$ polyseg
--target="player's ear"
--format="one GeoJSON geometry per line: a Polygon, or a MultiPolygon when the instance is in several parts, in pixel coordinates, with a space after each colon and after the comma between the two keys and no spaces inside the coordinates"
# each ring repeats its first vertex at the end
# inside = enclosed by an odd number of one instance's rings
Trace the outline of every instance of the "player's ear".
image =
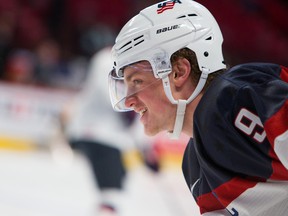
{"type": "Polygon", "coordinates": [[[177,87],[181,87],[188,79],[189,81],[190,70],[191,72],[191,66],[189,61],[185,58],[179,58],[173,65],[173,72],[172,77],[174,84],[177,87]]]}

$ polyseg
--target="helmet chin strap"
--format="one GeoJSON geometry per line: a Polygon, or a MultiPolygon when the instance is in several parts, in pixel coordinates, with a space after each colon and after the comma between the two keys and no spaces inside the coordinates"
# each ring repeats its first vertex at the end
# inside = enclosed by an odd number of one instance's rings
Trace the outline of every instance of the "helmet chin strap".
{"type": "Polygon", "coordinates": [[[209,70],[205,68],[202,68],[202,72],[198,83],[195,89],[191,95],[187,100],[179,99],[180,100],[175,100],[173,96],[171,91],[169,78],[168,75],[164,77],[162,77],[162,81],[165,93],[167,97],[170,101],[173,104],[177,104],[177,110],[176,115],[173,132],[169,133],[170,140],[171,139],[179,139],[180,136],[182,131],[184,120],[185,112],[187,104],[188,104],[194,100],[199,94],[202,90],[203,89],[207,79],[209,72],[209,70]]]}

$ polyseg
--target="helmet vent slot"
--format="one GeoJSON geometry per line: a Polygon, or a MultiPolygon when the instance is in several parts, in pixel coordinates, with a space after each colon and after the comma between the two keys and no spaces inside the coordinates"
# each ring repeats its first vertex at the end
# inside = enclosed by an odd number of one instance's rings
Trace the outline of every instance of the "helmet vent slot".
{"type": "Polygon", "coordinates": [[[134,44],[134,46],[136,46],[145,41],[144,40],[144,39],[134,44]]]}
{"type": "Polygon", "coordinates": [[[212,40],[212,36],[209,37],[204,40],[212,40]]]}
{"type": "Polygon", "coordinates": [[[187,15],[184,15],[177,17],[177,19],[185,18],[186,16],[187,15]]]}
{"type": "Polygon", "coordinates": [[[140,35],[142,36],[139,36],[135,38],[134,37],[134,41],[138,41],[137,40],[144,37],[144,35],[140,35]]]}
{"type": "Polygon", "coordinates": [[[120,53],[123,53],[131,49],[133,47],[131,46],[129,47],[120,53]]]}
{"type": "Polygon", "coordinates": [[[143,41],[144,43],[144,35],[140,35],[142,36],[139,36],[133,39],[134,44],[133,45],[132,41],[130,41],[125,44],[121,47],[120,46],[119,52],[120,50],[122,54],[123,53],[142,43],[143,41]]]}
{"type": "Polygon", "coordinates": [[[133,42],[130,41],[128,42],[121,47],[120,47],[119,51],[120,50],[124,48],[133,42]]]}
{"type": "Polygon", "coordinates": [[[176,18],[179,19],[187,17],[193,17],[198,16],[198,15],[194,13],[192,14],[182,15],[176,18]]]}
{"type": "Polygon", "coordinates": [[[144,42],[144,37],[143,39],[144,35],[142,35],[134,39],[135,44],[133,45],[136,46],[140,44],[140,43],[144,42]]]}
{"type": "Polygon", "coordinates": [[[194,14],[188,14],[189,17],[192,17],[197,16],[199,15],[192,13],[194,14]]]}

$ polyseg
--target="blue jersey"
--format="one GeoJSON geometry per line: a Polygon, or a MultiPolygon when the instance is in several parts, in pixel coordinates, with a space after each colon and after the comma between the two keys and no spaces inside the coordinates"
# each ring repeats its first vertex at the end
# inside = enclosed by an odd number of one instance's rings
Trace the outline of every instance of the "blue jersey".
{"type": "Polygon", "coordinates": [[[204,94],[194,113],[193,137],[188,144],[183,159],[183,171],[185,179],[199,207],[202,215],[265,216],[281,216],[288,215],[288,110],[288,69],[275,64],[253,63],[235,66],[212,82],[210,86],[204,94]]]}

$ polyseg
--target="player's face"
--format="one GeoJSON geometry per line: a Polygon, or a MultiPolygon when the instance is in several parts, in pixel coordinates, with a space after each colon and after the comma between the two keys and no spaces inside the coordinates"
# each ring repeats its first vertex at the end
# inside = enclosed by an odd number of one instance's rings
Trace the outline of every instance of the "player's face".
{"type": "Polygon", "coordinates": [[[145,132],[148,135],[155,135],[161,131],[165,130],[170,131],[173,127],[175,115],[175,106],[173,106],[167,98],[164,92],[161,79],[156,79],[153,74],[152,69],[149,63],[145,61],[146,62],[140,62],[135,64],[131,67],[126,67],[124,70],[124,78],[125,84],[128,89],[128,95],[125,101],[125,105],[130,108],[133,108],[135,112],[139,113],[141,117],[140,120],[144,126],[145,132]],[[151,70],[147,70],[148,67],[151,70]]]}

